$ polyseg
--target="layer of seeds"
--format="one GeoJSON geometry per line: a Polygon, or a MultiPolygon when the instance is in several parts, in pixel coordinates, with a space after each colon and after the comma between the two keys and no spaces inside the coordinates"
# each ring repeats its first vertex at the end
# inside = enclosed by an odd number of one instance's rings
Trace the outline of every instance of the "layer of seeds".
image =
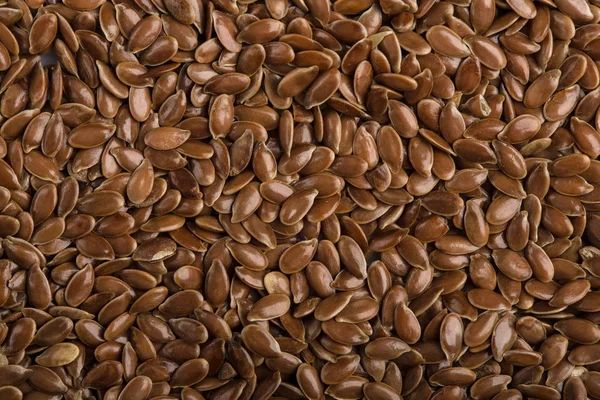
{"type": "Polygon", "coordinates": [[[0,0],[0,400],[29,400],[284,400],[439,400],[600,399],[600,0],[108,0],[0,0]]]}

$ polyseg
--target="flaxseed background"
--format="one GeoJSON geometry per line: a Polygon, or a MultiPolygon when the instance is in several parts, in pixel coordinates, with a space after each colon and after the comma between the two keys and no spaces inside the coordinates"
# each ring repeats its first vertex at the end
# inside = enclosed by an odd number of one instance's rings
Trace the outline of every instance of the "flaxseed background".
{"type": "Polygon", "coordinates": [[[0,0],[0,400],[487,400],[600,400],[600,0],[33,0],[0,0]]]}

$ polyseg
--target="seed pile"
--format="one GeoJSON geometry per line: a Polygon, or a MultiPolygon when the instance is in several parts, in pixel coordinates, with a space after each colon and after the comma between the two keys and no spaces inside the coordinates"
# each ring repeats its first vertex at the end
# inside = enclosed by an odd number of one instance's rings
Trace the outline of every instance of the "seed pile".
{"type": "Polygon", "coordinates": [[[364,399],[368,400],[487,399],[600,399],[600,23],[600,2],[580,0],[497,0],[292,0],[239,1],[229,0],[0,0],[0,399],[133,400],[364,399]],[[47,66],[41,55],[50,51],[57,57],[47,66]]]}

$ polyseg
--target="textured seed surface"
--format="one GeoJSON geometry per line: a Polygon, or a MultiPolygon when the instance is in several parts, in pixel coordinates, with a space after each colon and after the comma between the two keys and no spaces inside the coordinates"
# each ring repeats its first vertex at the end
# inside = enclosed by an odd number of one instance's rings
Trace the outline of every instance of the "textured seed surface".
{"type": "Polygon", "coordinates": [[[529,0],[257,0],[0,0],[0,399],[107,400],[255,400],[600,399],[600,2],[588,0],[533,1],[529,0]]]}

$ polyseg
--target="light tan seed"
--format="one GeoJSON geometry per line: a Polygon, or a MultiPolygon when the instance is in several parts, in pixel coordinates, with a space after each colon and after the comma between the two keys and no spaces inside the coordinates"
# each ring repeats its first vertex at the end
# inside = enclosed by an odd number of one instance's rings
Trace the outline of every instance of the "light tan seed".
{"type": "Polygon", "coordinates": [[[65,365],[73,361],[79,354],[79,348],[75,345],[71,343],[58,343],[48,348],[35,359],[38,364],[48,367],[56,367],[65,365]]]}

